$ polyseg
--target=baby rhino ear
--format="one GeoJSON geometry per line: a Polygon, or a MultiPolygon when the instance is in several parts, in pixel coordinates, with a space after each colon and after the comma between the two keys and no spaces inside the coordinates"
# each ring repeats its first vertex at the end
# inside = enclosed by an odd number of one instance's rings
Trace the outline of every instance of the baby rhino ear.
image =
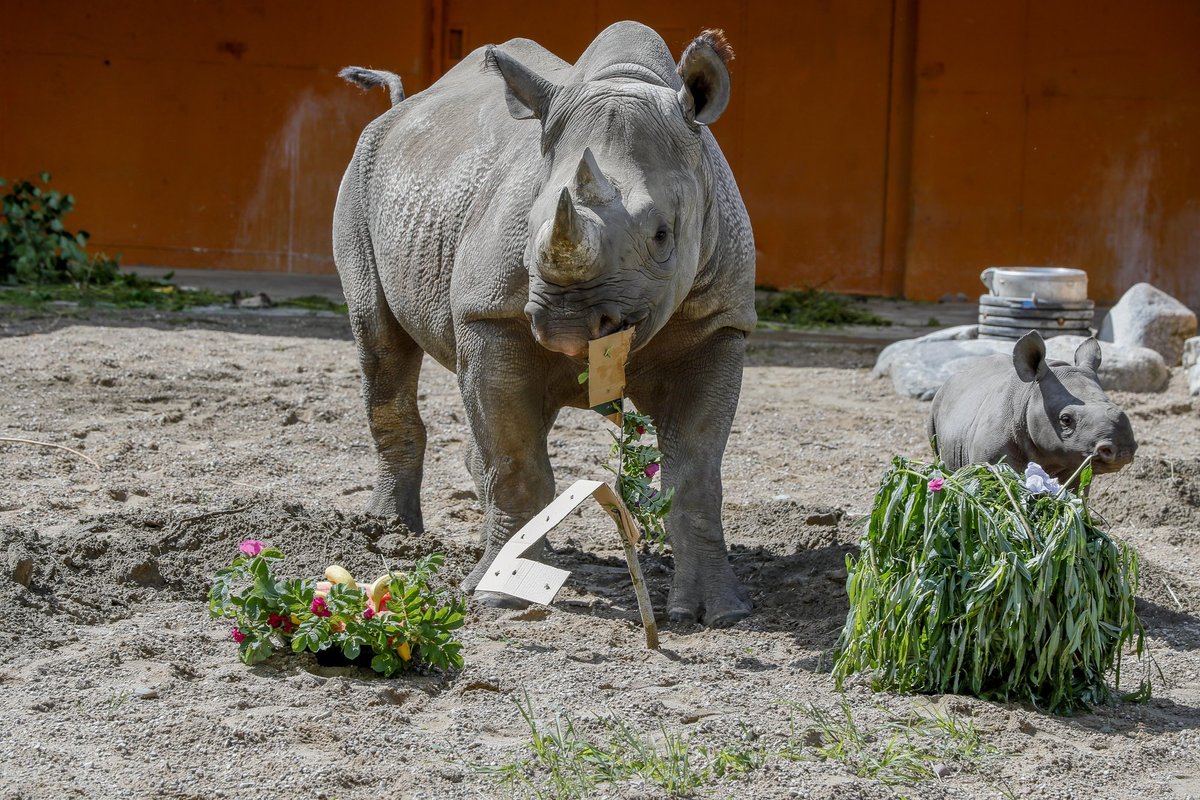
{"type": "Polygon", "coordinates": [[[1039,380],[1047,373],[1049,368],[1045,360],[1046,351],[1044,341],[1038,332],[1030,331],[1019,340],[1014,347],[1013,354],[1013,364],[1019,378],[1025,382],[1031,382],[1039,380]]]}
{"type": "Polygon", "coordinates": [[[1079,345],[1074,354],[1074,359],[1076,366],[1087,368],[1094,372],[1097,372],[1101,363],[1102,356],[1100,343],[1093,337],[1090,337],[1079,345]]]}

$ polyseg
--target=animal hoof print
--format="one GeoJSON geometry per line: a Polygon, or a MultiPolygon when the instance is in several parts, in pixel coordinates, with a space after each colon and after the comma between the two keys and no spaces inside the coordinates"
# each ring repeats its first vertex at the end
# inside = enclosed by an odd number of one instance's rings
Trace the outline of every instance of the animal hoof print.
{"type": "Polygon", "coordinates": [[[476,591],[473,595],[474,599],[482,605],[494,608],[504,609],[521,610],[528,608],[530,603],[522,599],[499,593],[484,591],[476,591]]]}

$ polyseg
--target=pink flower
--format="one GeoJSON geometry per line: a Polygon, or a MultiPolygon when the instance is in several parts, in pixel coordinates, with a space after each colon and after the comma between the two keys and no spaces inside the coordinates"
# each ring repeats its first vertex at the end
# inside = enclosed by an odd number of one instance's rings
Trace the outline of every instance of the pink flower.
{"type": "Polygon", "coordinates": [[[331,613],[327,606],[325,597],[319,595],[314,597],[309,610],[315,615],[319,617],[327,617],[331,616],[331,613]]]}
{"type": "Polygon", "coordinates": [[[945,482],[943,477],[938,477],[931,479],[928,483],[928,490],[935,492],[942,490],[945,482]]]}
{"type": "Polygon", "coordinates": [[[266,546],[264,541],[252,539],[243,540],[239,545],[239,550],[247,556],[253,557],[258,555],[266,546]]]}
{"type": "Polygon", "coordinates": [[[645,473],[646,477],[653,478],[660,470],[660,465],[656,463],[652,463],[647,465],[645,469],[645,473]]]}
{"type": "Polygon", "coordinates": [[[235,642],[240,644],[248,637],[237,628],[231,629],[231,635],[235,642]]]}
{"type": "Polygon", "coordinates": [[[369,607],[364,610],[362,615],[364,620],[368,620],[372,619],[375,614],[375,610],[369,607]]]}
{"type": "Polygon", "coordinates": [[[286,621],[286,618],[280,615],[273,613],[269,615],[268,623],[271,627],[276,628],[283,627],[286,621]]]}

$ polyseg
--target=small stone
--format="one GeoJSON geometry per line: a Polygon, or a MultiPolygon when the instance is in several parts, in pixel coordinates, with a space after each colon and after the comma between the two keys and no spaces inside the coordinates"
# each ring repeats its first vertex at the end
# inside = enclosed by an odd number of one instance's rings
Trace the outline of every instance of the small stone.
{"type": "Polygon", "coordinates": [[[150,700],[157,699],[160,697],[158,690],[150,687],[140,686],[136,686],[131,691],[132,696],[140,700],[150,700]]]}
{"type": "Polygon", "coordinates": [[[9,563],[11,578],[17,583],[28,588],[32,580],[33,574],[34,562],[32,558],[14,548],[9,553],[9,563]]]}
{"type": "Polygon", "coordinates": [[[814,526],[834,526],[838,524],[843,512],[837,509],[814,512],[808,515],[805,520],[806,524],[814,526]]]}
{"type": "Polygon", "coordinates": [[[128,573],[128,580],[140,586],[164,587],[166,583],[155,560],[147,559],[133,566],[128,573]]]}
{"type": "Polygon", "coordinates": [[[109,488],[107,491],[108,496],[112,499],[119,502],[124,502],[127,500],[128,494],[124,489],[116,488],[109,488]]]}
{"type": "Polygon", "coordinates": [[[950,774],[951,770],[950,767],[944,764],[936,764],[931,767],[933,773],[939,778],[943,778],[950,774]]]}

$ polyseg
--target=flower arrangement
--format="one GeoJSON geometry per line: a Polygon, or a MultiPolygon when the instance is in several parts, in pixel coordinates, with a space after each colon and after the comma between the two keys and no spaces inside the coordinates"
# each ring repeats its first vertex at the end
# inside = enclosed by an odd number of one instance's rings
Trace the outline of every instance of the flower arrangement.
{"type": "Polygon", "coordinates": [[[304,578],[280,579],[274,571],[285,555],[260,540],[244,540],[231,564],[217,571],[209,596],[210,615],[234,620],[231,636],[238,645],[240,659],[248,665],[263,661],[280,648],[317,653],[333,650],[350,662],[370,654],[370,667],[388,677],[409,669],[450,671],[462,668],[461,643],[455,640],[452,632],[464,624],[465,604],[430,585],[432,578],[444,562],[444,556],[435,552],[418,560],[410,571],[386,573],[364,589],[344,568],[333,564],[326,571],[324,581],[304,578]]]}
{"type": "MultiPolygon", "coordinates": [[[[940,465],[923,465],[898,457],[884,476],[866,524],[858,560],[848,559],[849,614],[838,644],[834,673],[839,685],[854,672],[870,670],[877,688],[899,692],[968,693],[990,700],[1026,700],[1061,714],[1109,697],[1108,675],[1119,685],[1122,652],[1130,644],[1141,658],[1145,632],[1134,611],[1139,566],[1134,552],[1100,529],[1084,502],[1092,471],[1087,463],[1064,487],[1032,463],[1022,475],[1006,465],[968,465],[947,476],[940,465]],[[1079,494],[1068,489],[1079,478],[1079,494]]],[[[1148,697],[1148,679],[1135,695],[1148,697]]]]}
{"type": "Polygon", "coordinates": [[[641,442],[644,436],[657,436],[657,431],[649,415],[623,411],[620,435],[610,431],[614,441],[609,454],[617,460],[617,466],[605,465],[617,478],[619,494],[648,541],[661,551],[667,544],[664,520],[671,507],[675,488],[663,490],[656,489],[650,484],[660,471],[663,454],[653,445],[641,442]]]}
{"type": "MultiPolygon", "coordinates": [[[[664,520],[670,510],[675,488],[664,490],[655,489],[651,484],[660,471],[663,454],[656,446],[642,441],[644,436],[657,436],[657,430],[650,415],[626,411],[623,396],[616,399],[593,409],[604,416],[619,414],[621,421],[619,435],[610,431],[613,441],[609,458],[616,458],[617,467],[605,464],[605,468],[617,477],[618,494],[641,529],[646,540],[661,552],[668,546],[664,520]]],[[[590,367],[578,375],[578,383],[587,384],[590,377],[590,367]]]]}

